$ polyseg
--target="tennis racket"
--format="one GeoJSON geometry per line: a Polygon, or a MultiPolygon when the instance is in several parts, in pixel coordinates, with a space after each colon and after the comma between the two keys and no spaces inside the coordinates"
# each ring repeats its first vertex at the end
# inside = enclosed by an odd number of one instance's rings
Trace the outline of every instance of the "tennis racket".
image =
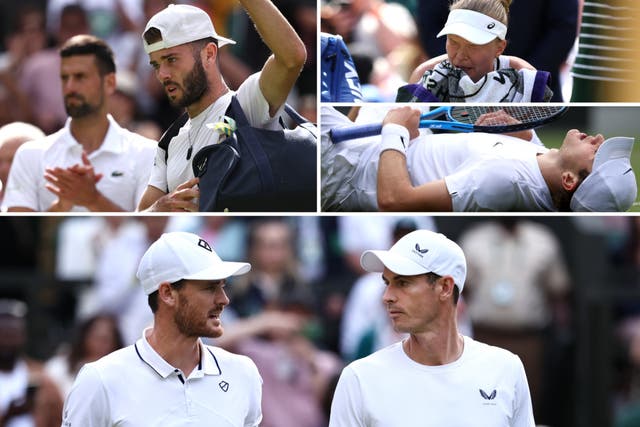
{"type": "MultiPolygon", "coordinates": [[[[556,120],[568,110],[566,106],[455,106],[451,107],[439,107],[420,116],[419,128],[439,129],[464,132],[507,133],[534,128],[556,120]],[[481,115],[498,111],[502,110],[510,116],[509,120],[489,120],[481,125],[474,125],[481,115]],[[441,118],[445,120],[436,120],[441,118]]],[[[338,143],[346,140],[379,135],[382,130],[382,124],[367,124],[342,127],[330,130],[330,138],[333,143],[338,143]]]]}

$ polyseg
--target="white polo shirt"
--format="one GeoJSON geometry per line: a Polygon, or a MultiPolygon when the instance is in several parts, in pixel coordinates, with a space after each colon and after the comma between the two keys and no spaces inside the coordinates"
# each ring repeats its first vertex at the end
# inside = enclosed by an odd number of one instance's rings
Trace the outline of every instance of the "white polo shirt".
{"type": "Polygon", "coordinates": [[[407,356],[400,342],[353,362],[344,369],[338,382],[332,403],[329,427],[459,427],[480,426],[503,427],[535,427],[530,395],[523,365],[518,357],[506,350],[481,343],[465,336],[463,353],[459,359],[449,364],[438,366],[428,366],[417,363],[407,356]]]}
{"type": "Polygon", "coordinates": [[[196,153],[205,146],[216,144],[219,140],[220,134],[217,130],[213,129],[213,125],[222,121],[235,93],[238,100],[248,121],[252,126],[274,130],[280,129],[278,119],[284,108],[284,104],[272,119],[269,114],[269,106],[260,89],[259,84],[260,73],[255,73],[245,80],[240,86],[236,92],[230,91],[223,95],[197,116],[189,119],[172,139],[168,147],[168,156],[164,149],[157,147],[154,167],[148,184],[168,193],[173,191],[177,186],[195,177],[192,167],[192,161],[196,153]]]}
{"type": "Polygon", "coordinates": [[[145,427],[152,426],[173,427],[184,426],[251,427],[258,426],[262,419],[261,406],[262,381],[256,366],[248,357],[234,354],[219,348],[205,345],[200,341],[201,361],[188,377],[165,361],[149,344],[144,336],[133,345],[110,354],[95,362],[86,364],[79,373],[64,406],[62,427],[145,427]]]}
{"type": "MultiPolygon", "coordinates": [[[[555,211],[551,195],[537,163],[536,156],[547,151],[546,147],[506,135],[478,133],[461,133],[457,134],[424,134],[412,141],[406,151],[408,173],[414,186],[444,179],[452,201],[453,211],[555,211]]],[[[378,211],[376,186],[380,149],[380,136],[346,141],[334,145],[329,139],[329,130],[334,127],[352,124],[346,117],[333,109],[324,107],[322,111],[322,209],[344,211],[378,211]]]]}
{"type": "MultiPolygon", "coordinates": [[[[97,184],[97,188],[106,197],[126,211],[134,211],[146,187],[153,164],[156,142],[121,127],[109,114],[109,127],[102,145],[88,156],[97,173],[102,173],[103,177],[97,184]]],[[[68,119],[64,128],[42,139],[26,142],[17,150],[10,172],[5,195],[1,209],[5,211],[10,207],[24,207],[39,211],[46,211],[58,197],[45,188],[46,181],[44,177],[45,168],[54,167],[69,167],[75,164],[82,164],[82,147],[72,135],[70,129],[71,119],[68,119]]],[[[87,211],[85,207],[75,206],[72,211],[87,211]]]]}

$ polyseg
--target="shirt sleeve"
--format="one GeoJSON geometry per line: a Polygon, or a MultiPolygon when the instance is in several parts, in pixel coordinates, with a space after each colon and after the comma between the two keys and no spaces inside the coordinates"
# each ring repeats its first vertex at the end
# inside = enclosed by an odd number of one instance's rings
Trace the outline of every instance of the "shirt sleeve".
{"type": "Polygon", "coordinates": [[[111,427],[113,423],[110,418],[110,410],[108,398],[105,388],[96,369],[90,363],[81,369],[64,404],[62,427],[111,427]]]}
{"type": "Polygon", "coordinates": [[[262,389],[263,381],[255,364],[251,361],[250,363],[251,367],[252,377],[254,380],[252,388],[250,391],[249,401],[250,407],[244,425],[246,427],[258,427],[262,421],[261,400],[262,402],[262,389]]]}
{"type": "Polygon", "coordinates": [[[251,75],[242,83],[236,92],[236,96],[248,121],[253,126],[268,129],[279,129],[280,127],[278,120],[284,110],[284,102],[272,118],[269,114],[269,105],[260,88],[259,83],[260,72],[251,75]]]}
{"type": "Polygon", "coordinates": [[[516,360],[515,367],[516,382],[515,385],[514,416],[510,427],[535,427],[530,393],[525,371],[521,360],[516,356],[514,356],[516,360]]]}
{"type": "Polygon", "coordinates": [[[166,151],[158,146],[156,150],[154,161],[151,173],[148,184],[161,190],[168,193],[167,169],[166,158],[166,151]]]}
{"type": "Polygon", "coordinates": [[[357,376],[351,367],[347,366],[342,372],[338,381],[331,405],[331,409],[329,427],[366,427],[362,412],[363,405],[360,385],[357,376]]]}
{"type": "Polygon", "coordinates": [[[468,166],[460,167],[458,171],[444,178],[445,182],[452,201],[453,211],[457,212],[476,211],[510,211],[514,209],[517,196],[514,186],[514,181],[512,159],[487,159],[468,166]]]}
{"type": "Polygon", "coordinates": [[[4,198],[2,205],[2,210],[5,211],[11,207],[22,207],[32,209],[36,211],[40,210],[38,200],[38,189],[39,185],[45,185],[41,181],[44,171],[40,169],[40,175],[38,175],[38,170],[41,166],[41,150],[33,144],[27,142],[18,148],[13,161],[10,170],[4,198]]]}
{"type": "MultiPolygon", "coordinates": [[[[151,175],[155,169],[155,157],[160,147],[156,148],[154,143],[149,142],[149,143],[144,144],[139,155],[139,169],[136,179],[135,202],[133,210],[135,210],[139,203],[150,182],[151,175]]],[[[165,174],[165,182],[166,180],[166,172],[165,174]]]]}

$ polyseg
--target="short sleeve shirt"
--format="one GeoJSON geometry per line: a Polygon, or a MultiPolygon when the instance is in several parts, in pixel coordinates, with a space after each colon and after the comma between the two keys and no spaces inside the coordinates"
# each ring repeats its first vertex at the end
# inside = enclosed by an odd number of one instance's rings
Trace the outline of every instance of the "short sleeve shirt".
{"type": "Polygon", "coordinates": [[[262,380],[255,365],[248,357],[234,354],[216,347],[206,346],[200,342],[201,354],[200,362],[188,377],[165,361],[151,346],[144,336],[136,344],[117,351],[95,362],[86,364],[79,373],[65,403],[63,413],[63,427],[136,427],[157,426],[170,427],[187,426],[254,427],[258,426],[262,418],[261,406],[262,380]]]}
{"type": "MultiPolygon", "coordinates": [[[[158,146],[156,153],[155,162],[149,184],[165,192],[171,192],[179,185],[193,178],[192,160],[194,156],[201,148],[218,142],[220,133],[212,127],[217,123],[222,121],[229,106],[234,92],[229,91],[217,100],[197,116],[189,119],[170,142],[168,146],[168,153],[158,146]]],[[[269,105],[261,91],[259,85],[260,73],[255,73],[242,83],[235,94],[251,126],[272,129],[277,129],[279,125],[278,118],[283,107],[272,118],[269,114],[269,105]]]]}
{"type": "Polygon", "coordinates": [[[430,366],[420,364],[409,358],[404,351],[401,342],[392,345],[348,365],[341,374],[332,401],[329,427],[465,427],[479,425],[497,427],[534,427],[531,398],[523,365],[519,358],[506,350],[481,343],[464,336],[464,351],[459,359],[446,365],[430,366]]]}
{"type": "MultiPolygon", "coordinates": [[[[104,175],[96,185],[98,190],[106,197],[126,211],[134,211],[146,187],[153,164],[154,149],[156,145],[154,141],[120,127],[113,117],[108,116],[109,127],[102,145],[87,156],[97,172],[104,175]]],[[[3,210],[13,207],[22,207],[45,212],[58,197],[45,188],[47,182],[44,177],[45,169],[51,167],[69,167],[75,164],[82,164],[82,147],[72,135],[70,130],[71,118],[63,129],[42,139],[24,143],[17,151],[10,171],[5,195],[2,205],[3,210]]],[[[75,206],[72,211],[87,211],[85,207],[75,206]]]]}

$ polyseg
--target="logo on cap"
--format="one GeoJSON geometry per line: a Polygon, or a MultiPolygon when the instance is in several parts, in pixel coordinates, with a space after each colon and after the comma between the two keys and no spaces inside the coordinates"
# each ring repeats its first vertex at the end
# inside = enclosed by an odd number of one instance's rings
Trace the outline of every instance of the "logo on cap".
{"type": "Polygon", "coordinates": [[[219,384],[219,387],[225,392],[227,392],[229,388],[229,383],[225,381],[221,381],[219,384]]]}
{"type": "Polygon", "coordinates": [[[495,27],[495,23],[493,22],[487,25],[488,30],[489,29],[493,29],[495,27]]]}
{"type": "Polygon", "coordinates": [[[198,243],[198,247],[199,246],[209,251],[210,252],[212,252],[212,248],[210,246],[204,239],[200,239],[198,243]]]}
{"type": "Polygon", "coordinates": [[[428,252],[429,251],[428,247],[427,249],[421,249],[418,243],[416,243],[415,246],[415,251],[418,255],[422,257],[422,254],[424,254],[428,252]]]}

